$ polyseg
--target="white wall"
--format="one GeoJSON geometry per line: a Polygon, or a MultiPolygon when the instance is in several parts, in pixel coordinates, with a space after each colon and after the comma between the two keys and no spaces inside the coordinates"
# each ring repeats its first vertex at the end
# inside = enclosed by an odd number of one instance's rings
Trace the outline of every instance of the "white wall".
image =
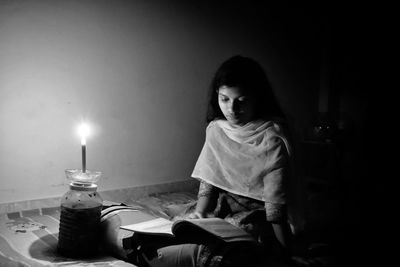
{"type": "Polygon", "coordinates": [[[276,33],[282,26],[254,14],[258,8],[233,7],[229,13],[221,6],[216,8],[207,4],[177,4],[173,1],[34,1],[22,0],[6,1],[0,0],[0,203],[59,196],[67,190],[64,169],[81,168],[80,142],[75,130],[82,118],[89,121],[95,130],[87,144],[87,169],[103,171],[104,176],[99,185],[101,190],[154,184],[188,179],[203,143],[206,89],[214,71],[223,60],[235,54],[241,54],[259,59],[269,73],[281,101],[289,113],[298,115],[300,123],[310,111],[310,95],[314,94],[313,88],[303,91],[309,84],[301,73],[308,63],[285,56],[285,51],[290,51],[290,45],[282,48],[282,38],[276,33]]]}

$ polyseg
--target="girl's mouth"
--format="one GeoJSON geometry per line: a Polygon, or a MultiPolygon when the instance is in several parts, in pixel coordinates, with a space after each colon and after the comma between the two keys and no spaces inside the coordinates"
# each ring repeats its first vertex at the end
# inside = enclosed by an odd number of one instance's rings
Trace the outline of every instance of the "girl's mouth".
{"type": "Polygon", "coordinates": [[[239,114],[230,114],[227,116],[227,120],[232,122],[236,124],[240,122],[241,120],[241,115],[239,114]]]}
{"type": "Polygon", "coordinates": [[[229,116],[228,117],[234,120],[240,119],[241,115],[241,113],[231,113],[227,115],[229,116]]]}

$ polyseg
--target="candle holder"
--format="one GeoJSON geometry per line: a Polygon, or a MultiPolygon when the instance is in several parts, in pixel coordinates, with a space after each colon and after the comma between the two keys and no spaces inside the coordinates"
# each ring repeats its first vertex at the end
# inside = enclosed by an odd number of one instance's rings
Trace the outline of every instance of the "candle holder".
{"type": "Polygon", "coordinates": [[[66,169],[65,171],[67,179],[71,181],[71,183],[78,184],[83,186],[87,185],[96,184],[101,177],[102,173],[99,171],[94,171],[86,170],[84,173],[82,170],[78,169],[66,169]]]}
{"type": "Polygon", "coordinates": [[[61,199],[61,209],[58,244],[58,252],[65,256],[76,258],[86,257],[96,255],[98,251],[99,237],[100,220],[103,200],[97,192],[97,187],[96,183],[100,178],[102,173],[98,171],[88,171],[84,172],[78,169],[67,169],[65,171],[67,178],[70,182],[69,187],[69,191],[66,192],[61,199]]]}

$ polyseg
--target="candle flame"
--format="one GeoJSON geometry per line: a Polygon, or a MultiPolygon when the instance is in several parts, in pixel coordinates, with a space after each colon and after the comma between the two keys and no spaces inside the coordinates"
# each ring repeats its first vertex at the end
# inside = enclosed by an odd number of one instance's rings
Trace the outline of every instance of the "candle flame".
{"type": "Polygon", "coordinates": [[[81,138],[81,143],[82,145],[86,145],[86,139],[89,135],[90,133],[90,129],[88,125],[89,124],[83,123],[79,126],[78,131],[78,132],[81,138]]]}

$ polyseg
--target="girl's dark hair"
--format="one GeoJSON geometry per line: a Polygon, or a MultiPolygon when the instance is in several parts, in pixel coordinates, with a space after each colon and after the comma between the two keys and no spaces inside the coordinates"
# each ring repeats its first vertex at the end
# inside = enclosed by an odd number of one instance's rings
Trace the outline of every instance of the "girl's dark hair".
{"type": "Polygon", "coordinates": [[[216,72],[209,89],[209,94],[208,107],[206,119],[209,122],[215,119],[226,119],[219,107],[218,100],[218,89],[224,85],[230,87],[238,87],[245,90],[246,94],[254,98],[256,107],[256,119],[268,119],[274,117],[278,117],[284,119],[284,115],[278,103],[277,102],[265,72],[259,63],[252,59],[238,55],[236,55],[223,62],[216,72]]]}

